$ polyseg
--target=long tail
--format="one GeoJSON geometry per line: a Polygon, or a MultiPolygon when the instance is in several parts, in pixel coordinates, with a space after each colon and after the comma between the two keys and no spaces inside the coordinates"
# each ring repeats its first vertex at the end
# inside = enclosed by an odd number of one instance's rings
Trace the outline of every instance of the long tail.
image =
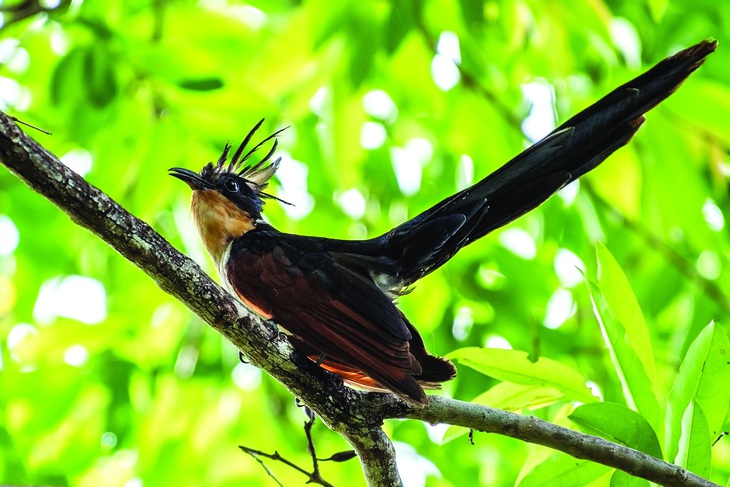
{"type": "Polygon", "coordinates": [[[480,182],[448,198],[391,231],[386,237],[389,257],[400,264],[398,274],[404,284],[408,285],[445,263],[463,246],[508,223],[538,206],[558,190],[597,166],[611,154],[629,141],[644,121],[643,114],[671,95],[691,73],[695,71],[717,47],[717,40],[702,42],[662,61],[645,73],[616,89],[567,121],[542,140],[526,150],[480,182]]]}

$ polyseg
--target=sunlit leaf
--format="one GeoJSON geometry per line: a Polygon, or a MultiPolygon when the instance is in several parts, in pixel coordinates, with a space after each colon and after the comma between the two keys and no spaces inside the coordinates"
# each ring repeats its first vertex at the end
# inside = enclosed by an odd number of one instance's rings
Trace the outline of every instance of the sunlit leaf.
{"type": "Polygon", "coordinates": [[[707,418],[699,404],[693,400],[687,407],[682,416],[680,437],[676,456],[673,462],[703,477],[708,477],[710,471],[711,453],[711,439],[708,430],[707,418]]]}
{"type": "Polygon", "coordinates": [[[610,352],[616,375],[624,388],[624,395],[629,406],[636,409],[654,428],[658,428],[659,416],[659,405],[653,391],[654,361],[651,343],[645,321],[634,294],[625,276],[617,263],[605,246],[598,244],[597,255],[599,266],[599,274],[597,283],[589,279],[586,282],[590,291],[595,315],[599,322],[605,343],[610,352]]]}
{"type": "Polygon", "coordinates": [[[608,467],[588,461],[575,458],[564,453],[553,453],[547,460],[538,465],[522,478],[518,485],[520,487],[577,487],[584,486],[597,479],[609,471],[608,467]]]}
{"type": "Polygon", "coordinates": [[[638,477],[633,476],[621,470],[617,470],[612,474],[609,485],[611,487],[649,487],[650,485],[649,481],[638,477]]]}
{"type": "Polygon", "coordinates": [[[689,444],[696,444],[696,438],[706,439],[709,445],[711,437],[715,437],[720,433],[730,402],[730,390],[727,386],[730,381],[730,363],[727,358],[730,351],[730,344],[724,329],[713,322],[703,329],[691,345],[682,363],[669,397],[666,421],[666,453],[668,459],[674,459],[681,450],[686,458],[689,444]],[[704,421],[708,429],[704,436],[697,430],[702,425],[697,421],[704,421]],[[700,415],[705,419],[701,420],[697,419],[700,415]],[[699,408],[693,407],[694,402],[699,408]]]}
{"type": "Polygon", "coordinates": [[[391,0],[392,8],[387,25],[386,32],[386,46],[388,51],[392,52],[396,50],[405,36],[415,27],[422,7],[422,0],[409,1],[405,0],[391,0]]]}
{"type": "Polygon", "coordinates": [[[563,393],[556,388],[550,387],[518,384],[509,382],[500,382],[489,390],[473,399],[471,402],[510,411],[516,411],[524,409],[535,409],[547,406],[556,402],[565,397],[563,393]]]}
{"type": "Polygon", "coordinates": [[[468,26],[473,26],[481,24],[484,18],[484,0],[459,0],[460,5],[465,24],[468,26]]]}
{"type": "Polygon", "coordinates": [[[348,69],[350,80],[355,87],[358,87],[367,77],[372,67],[379,46],[374,42],[370,34],[377,26],[366,16],[358,20],[359,28],[353,30],[351,39],[349,56],[350,60],[348,69]]]}
{"type": "Polygon", "coordinates": [[[664,15],[667,9],[670,0],[648,0],[647,4],[652,15],[653,20],[656,22],[660,21],[664,15]]]}
{"type": "Polygon", "coordinates": [[[636,353],[649,379],[653,383],[655,372],[654,355],[648,329],[642,312],[628,280],[619,265],[606,247],[599,242],[596,249],[599,268],[597,282],[608,305],[615,319],[619,321],[624,327],[627,343],[636,353]]]}
{"type": "Polygon", "coordinates": [[[513,382],[517,384],[555,388],[563,393],[567,399],[577,401],[592,402],[596,399],[585,385],[585,379],[575,370],[563,364],[543,356],[536,362],[530,361],[526,352],[513,350],[478,348],[477,347],[458,349],[447,356],[486,375],[505,381],[513,382]]]}

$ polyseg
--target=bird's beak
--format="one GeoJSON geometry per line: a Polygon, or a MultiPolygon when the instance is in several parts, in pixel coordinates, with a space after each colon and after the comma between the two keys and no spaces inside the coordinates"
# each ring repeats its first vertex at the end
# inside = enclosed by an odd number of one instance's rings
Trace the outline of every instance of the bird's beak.
{"type": "Polygon", "coordinates": [[[191,189],[196,190],[210,189],[210,184],[197,173],[188,169],[175,167],[169,169],[170,175],[184,181],[191,189]]]}

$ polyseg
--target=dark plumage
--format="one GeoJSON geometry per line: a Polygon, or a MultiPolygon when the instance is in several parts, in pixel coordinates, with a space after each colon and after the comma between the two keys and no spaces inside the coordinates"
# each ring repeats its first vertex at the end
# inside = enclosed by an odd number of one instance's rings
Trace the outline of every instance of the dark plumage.
{"type": "Polygon", "coordinates": [[[215,259],[225,285],[246,304],[262,316],[272,319],[289,333],[293,345],[323,367],[343,377],[348,383],[369,389],[392,391],[417,406],[429,404],[423,388],[433,388],[455,376],[456,370],[448,360],[429,355],[417,331],[392,301],[410,285],[446,262],[461,248],[538,206],[559,189],[588,172],[629,141],[644,121],[643,114],[669,96],[717,47],[716,41],[705,41],[664,60],[573,117],[537,143],[476,184],[448,198],[377,238],[351,241],[285,234],[260,220],[263,198],[272,198],[263,191],[278,167],[278,159],[270,163],[277,143],[259,163],[243,166],[250,156],[277,132],[243,154],[259,124],[249,133],[228,164],[229,145],[215,165],[208,163],[199,174],[180,168],[171,169],[172,175],[185,181],[195,190],[193,198],[194,216],[207,247],[215,259]]]}

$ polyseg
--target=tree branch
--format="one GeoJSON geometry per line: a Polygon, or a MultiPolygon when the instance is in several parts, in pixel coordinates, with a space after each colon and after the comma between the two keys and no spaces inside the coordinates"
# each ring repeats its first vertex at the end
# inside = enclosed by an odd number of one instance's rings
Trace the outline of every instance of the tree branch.
{"type": "Polygon", "coordinates": [[[253,363],[266,371],[283,384],[299,399],[317,413],[328,427],[344,437],[357,453],[369,486],[401,486],[402,482],[397,472],[393,444],[381,428],[384,418],[407,418],[458,425],[499,434],[550,447],[568,454],[620,469],[632,474],[663,485],[684,486],[709,486],[714,484],[680,468],[631,449],[536,419],[450,399],[432,396],[431,406],[421,409],[412,408],[393,395],[358,392],[344,386],[341,381],[296,353],[283,336],[272,336],[271,327],[217,285],[192,261],[181,254],[147,224],[130,214],[117,203],[65,166],[54,156],[22,132],[10,117],[0,112],[0,161],[34,190],[47,198],[68,214],[73,221],[90,230],[146,273],[164,290],[178,299],[243,352],[253,363]]]}
{"type": "Polygon", "coordinates": [[[717,485],[678,466],[663,461],[645,453],[593,436],[579,433],[534,417],[528,417],[497,409],[488,408],[470,403],[439,397],[432,397],[430,407],[421,410],[411,409],[404,415],[409,418],[422,420],[430,423],[443,422],[444,416],[449,418],[448,423],[491,433],[495,433],[552,448],[578,458],[589,460],[622,470],[632,475],[646,479],[661,485],[674,486],[713,486],[717,485]]]}

